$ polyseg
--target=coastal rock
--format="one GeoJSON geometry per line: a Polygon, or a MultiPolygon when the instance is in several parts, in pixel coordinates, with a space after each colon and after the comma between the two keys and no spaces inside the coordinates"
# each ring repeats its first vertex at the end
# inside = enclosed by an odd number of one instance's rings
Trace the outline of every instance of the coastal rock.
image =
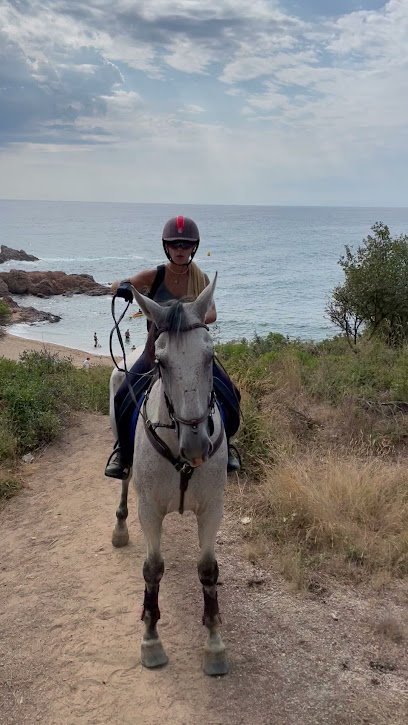
{"type": "Polygon", "coordinates": [[[16,250],[5,245],[0,245],[0,264],[11,260],[28,261],[38,261],[38,258],[36,256],[28,254],[23,250],[16,250]]]}
{"type": "Polygon", "coordinates": [[[5,282],[1,279],[0,280],[0,297],[3,297],[9,294],[9,291],[7,286],[5,282]]]}
{"type": "Polygon", "coordinates": [[[46,321],[54,323],[60,321],[61,317],[45,311],[38,310],[33,307],[27,307],[19,306],[17,302],[10,297],[5,296],[4,299],[10,309],[11,314],[8,323],[12,325],[18,323],[32,323],[46,321]]]}
{"type": "Polygon", "coordinates": [[[59,322],[62,318],[60,316],[47,312],[36,309],[32,307],[19,307],[19,319],[17,320],[14,319],[13,322],[19,322],[32,323],[46,321],[53,323],[59,322]]]}
{"type": "Polygon", "coordinates": [[[67,274],[61,271],[35,271],[11,270],[8,272],[0,272],[0,285],[2,281],[7,287],[7,292],[0,292],[0,295],[9,294],[15,294],[20,295],[29,294],[40,297],[49,297],[55,295],[62,295],[66,293],[96,295],[105,295],[110,293],[110,288],[96,282],[93,277],[87,274],[67,274]]]}

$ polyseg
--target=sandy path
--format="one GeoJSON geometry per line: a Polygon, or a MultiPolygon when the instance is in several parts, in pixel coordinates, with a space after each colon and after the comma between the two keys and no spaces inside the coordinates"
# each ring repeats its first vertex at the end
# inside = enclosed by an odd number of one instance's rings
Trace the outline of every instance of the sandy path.
{"type": "Polygon", "coordinates": [[[239,524],[227,515],[220,537],[218,553],[221,573],[220,600],[232,672],[225,678],[210,679],[201,674],[200,663],[204,632],[200,622],[202,603],[196,568],[197,543],[193,517],[173,515],[166,520],[163,548],[166,569],[161,591],[161,633],[170,661],[165,669],[150,672],[140,668],[139,645],[142,628],[139,619],[143,588],[141,570],[145,552],[131,494],[130,547],[114,551],[110,539],[119,492],[118,484],[103,478],[103,466],[112,442],[107,417],[82,415],[60,443],[47,449],[37,461],[27,467],[29,487],[0,511],[1,548],[0,583],[0,719],[1,725],[33,723],[55,724],[68,723],[152,725],[162,723],[174,725],[300,724],[403,724],[408,716],[406,640],[399,644],[374,632],[373,625],[389,613],[401,622],[407,612],[402,590],[372,598],[340,589],[320,597],[291,593],[280,576],[257,571],[241,557],[239,524]],[[370,661],[392,664],[396,669],[385,673],[370,668],[370,661]]]}

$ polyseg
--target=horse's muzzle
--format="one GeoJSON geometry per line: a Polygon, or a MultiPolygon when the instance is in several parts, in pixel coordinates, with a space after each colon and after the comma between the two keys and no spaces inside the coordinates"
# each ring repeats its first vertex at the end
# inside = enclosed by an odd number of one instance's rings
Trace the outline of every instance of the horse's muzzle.
{"type": "Polygon", "coordinates": [[[190,464],[193,468],[197,468],[198,467],[204,463],[204,459],[202,458],[195,458],[191,460],[190,464]]]}

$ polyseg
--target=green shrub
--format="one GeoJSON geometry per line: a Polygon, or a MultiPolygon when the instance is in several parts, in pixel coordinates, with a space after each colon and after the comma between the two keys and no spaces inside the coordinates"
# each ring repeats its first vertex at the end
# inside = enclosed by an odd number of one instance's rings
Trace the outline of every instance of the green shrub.
{"type": "Polygon", "coordinates": [[[61,432],[73,410],[87,410],[107,412],[109,403],[108,385],[110,374],[110,368],[99,367],[86,371],[75,369],[69,358],[62,358],[48,352],[25,352],[17,363],[0,357],[0,378],[2,382],[0,393],[0,459],[7,459],[38,447],[55,439],[61,432]]]}
{"type": "Polygon", "coordinates": [[[0,329],[2,327],[1,326],[7,324],[9,321],[11,316],[11,312],[9,307],[3,299],[0,299],[0,329]]]}
{"type": "Polygon", "coordinates": [[[0,477],[0,501],[9,499],[18,493],[22,486],[21,482],[16,478],[9,477],[5,478],[0,477]]]}

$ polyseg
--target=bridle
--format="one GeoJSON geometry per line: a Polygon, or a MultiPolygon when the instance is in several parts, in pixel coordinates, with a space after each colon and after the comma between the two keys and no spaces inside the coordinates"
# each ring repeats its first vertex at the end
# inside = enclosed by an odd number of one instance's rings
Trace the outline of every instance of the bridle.
{"type": "MultiPolygon", "coordinates": [[[[211,418],[214,412],[215,400],[215,394],[213,389],[210,396],[207,410],[200,418],[186,419],[176,415],[173,403],[164,390],[164,396],[169,416],[173,424],[172,427],[176,427],[179,434],[179,424],[188,426],[195,430],[198,426],[200,424],[211,418]]],[[[204,323],[195,323],[179,330],[179,332],[187,332],[199,328],[203,328],[209,330],[208,326],[204,323]]],[[[156,366],[158,373],[158,377],[162,379],[160,361],[156,359],[156,366]]],[[[165,327],[163,328],[158,328],[158,331],[156,341],[162,333],[170,331],[165,327]]]]}
{"type": "MultiPolygon", "coordinates": [[[[143,417],[146,434],[149,440],[158,453],[169,460],[180,474],[180,496],[179,513],[182,514],[184,510],[184,495],[194,471],[193,467],[179,455],[175,457],[170,448],[156,432],[156,428],[163,427],[177,430],[177,437],[179,438],[180,424],[190,426],[193,430],[197,430],[198,425],[208,420],[210,430],[214,431],[214,424],[212,418],[215,411],[216,397],[213,389],[210,395],[207,411],[199,418],[185,419],[175,413],[173,404],[164,390],[164,396],[171,423],[170,425],[150,422],[147,412],[147,404],[150,392],[157,377],[155,377],[145,396],[143,404],[143,417]]],[[[219,448],[224,438],[224,428],[221,424],[219,435],[216,440],[211,446],[209,455],[210,459],[219,448]]],[[[179,332],[187,332],[197,328],[209,329],[205,323],[195,323],[179,330],[179,332]]],[[[163,332],[170,332],[168,327],[158,328],[157,339],[163,332]]],[[[156,366],[158,377],[162,378],[159,361],[157,359],[156,366]]]]}

